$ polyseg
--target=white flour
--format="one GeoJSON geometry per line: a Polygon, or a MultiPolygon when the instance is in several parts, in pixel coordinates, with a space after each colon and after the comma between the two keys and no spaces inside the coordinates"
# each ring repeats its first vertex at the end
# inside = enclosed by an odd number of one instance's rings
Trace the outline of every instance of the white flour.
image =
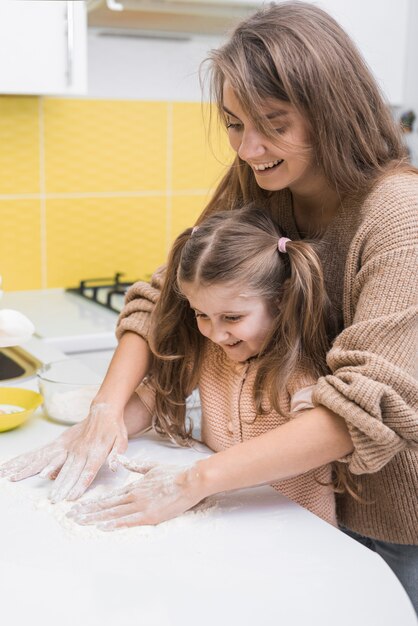
{"type": "Polygon", "coordinates": [[[95,385],[65,391],[49,393],[43,390],[41,382],[40,388],[44,396],[44,405],[46,412],[50,418],[64,424],[72,424],[80,422],[88,415],[90,406],[92,401],[96,395],[99,387],[95,385]]]}
{"type": "MultiPolygon", "coordinates": [[[[36,477],[27,480],[12,482],[4,478],[0,478],[0,491],[7,491],[15,501],[31,502],[35,511],[43,511],[54,517],[69,537],[76,537],[99,540],[129,540],[140,536],[155,539],[177,528],[192,525],[209,517],[218,508],[215,499],[209,498],[181,516],[155,526],[139,526],[108,532],[102,531],[92,525],[81,526],[66,516],[75,503],[66,501],[52,504],[48,497],[52,482],[46,479],[36,477]]],[[[139,475],[133,472],[129,472],[123,468],[119,468],[116,475],[107,468],[103,466],[96,480],[100,483],[90,488],[77,502],[82,502],[107,496],[114,490],[139,479],[139,475]]],[[[217,520],[211,519],[211,528],[217,525],[217,520]]],[[[0,459],[0,464],[6,461],[0,459]]],[[[130,461],[135,464],[135,458],[130,461]]]]}

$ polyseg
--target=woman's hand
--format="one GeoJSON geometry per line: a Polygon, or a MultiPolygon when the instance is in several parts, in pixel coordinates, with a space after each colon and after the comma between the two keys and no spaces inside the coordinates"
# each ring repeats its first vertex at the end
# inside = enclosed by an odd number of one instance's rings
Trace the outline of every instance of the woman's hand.
{"type": "Polygon", "coordinates": [[[92,404],[88,417],[78,424],[68,429],[54,441],[34,451],[19,456],[2,465],[0,469],[0,477],[5,477],[13,481],[21,480],[38,474],[42,477],[56,480],[50,496],[53,503],[65,499],[74,500],[81,496],[93,481],[104,462],[109,456],[109,464],[112,470],[116,468],[115,455],[126,450],[128,443],[128,436],[123,417],[123,411],[114,409],[111,404],[103,403],[92,404]]]}
{"type": "Polygon", "coordinates": [[[107,497],[74,506],[68,516],[78,523],[84,525],[93,524],[102,530],[111,530],[140,525],[155,525],[180,515],[198,503],[206,496],[202,488],[197,464],[185,467],[144,463],[135,467],[135,471],[142,473],[144,477],[120,489],[113,492],[107,497]]]}

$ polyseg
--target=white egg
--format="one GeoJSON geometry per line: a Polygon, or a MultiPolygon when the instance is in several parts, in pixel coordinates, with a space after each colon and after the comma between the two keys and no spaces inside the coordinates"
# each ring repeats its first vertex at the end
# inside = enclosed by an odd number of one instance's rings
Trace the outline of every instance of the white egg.
{"type": "Polygon", "coordinates": [[[19,345],[25,342],[31,337],[35,330],[34,326],[30,320],[24,315],[17,311],[9,309],[0,309],[0,347],[5,347],[19,345]]]}

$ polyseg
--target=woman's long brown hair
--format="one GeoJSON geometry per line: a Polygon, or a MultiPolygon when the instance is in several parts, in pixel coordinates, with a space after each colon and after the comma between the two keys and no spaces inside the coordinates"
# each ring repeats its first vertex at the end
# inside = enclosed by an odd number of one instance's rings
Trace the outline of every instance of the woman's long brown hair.
{"type": "MultiPolygon", "coordinates": [[[[381,177],[395,170],[417,172],[408,162],[400,126],[394,120],[389,107],[371,72],[351,39],[331,16],[316,6],[303,2],[285,2],[276,4],[270,3],[237,25],[224,45],[212,51],[201,69],[208,66],[212,101],[216,102],[222,124],[226,124],[226,116],[223,109],[223,87],[227,81],[241,105],[262,133],[273,141],[279,140],[275,130],[262,114],[266,99],[276,99],[291,103],[305,119],[310,130],[311,159],[331,187],[342,199],[349,196],[364,197],[381,177]]],[[[266,192],[259,188],[249,165],[236,156],[232,165],[218,187],[200,219],[218,210],[234,209],[248,202],[257,202],[259,206],[272,206],[279,192],[266,192]]]]}

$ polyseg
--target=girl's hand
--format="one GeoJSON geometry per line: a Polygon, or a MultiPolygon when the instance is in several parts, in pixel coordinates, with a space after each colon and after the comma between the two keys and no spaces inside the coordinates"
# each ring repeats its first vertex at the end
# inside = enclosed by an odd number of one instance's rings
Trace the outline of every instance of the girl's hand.
{"type": "Polygon", "coordinates": [[[19,456],[2,465],[0,469],[0,477],[5,477],[15,482],[38,474],[42,477],[56,479],[50,496],[53,503],[66,499],[74,500],[81,496],[93,481],[101,467],[110,454],[109,463],[111,469],[116,469],[115,455],[126,450],[128,443],[128,437],[123,417],[123,411],[116,410],[109,403],[92,404],[88,418],[68,429],[54,441],[34,451],[19,456]]]}
{"type": "Polygon", "coordinates": [[[102,530],[111,530],[140,525],[155,525],[180,515],[198,503],[206,496],[201,487],[197,465],[185,467],[144,463],[135,467],[135,471],[143,473],[143,478],[113,492],[107,497],[74,506],[68,516],[81,525],[95,524],[102,530]]]}

